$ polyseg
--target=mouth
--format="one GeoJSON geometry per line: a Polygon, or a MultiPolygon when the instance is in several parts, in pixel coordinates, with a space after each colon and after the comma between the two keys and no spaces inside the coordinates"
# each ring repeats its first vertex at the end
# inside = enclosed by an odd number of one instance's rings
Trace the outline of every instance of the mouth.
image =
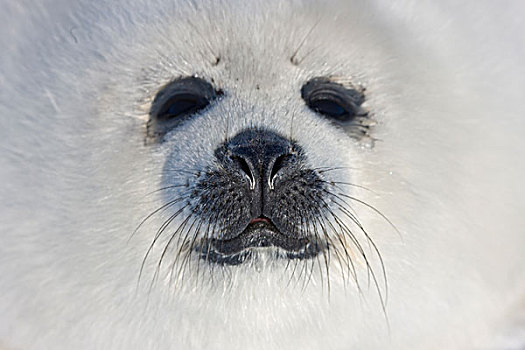
{"type": "Polygon", "coordinates": [[[276,258],[297,259],[309,259],[317,256],[322,249],[322,246],[319,241],[310,237],[303,237],[297,238],[291,235],[287,235],[280,232],[276,226],[267,217],[259,217],[251,220],[247,227],[237,236],[230,239],[203,239],[199,245],[194,248],[202,260],[221,265],[238,265],[253,257],[256,252],[264,249],[271,250],[274,254],[276,258]]]}

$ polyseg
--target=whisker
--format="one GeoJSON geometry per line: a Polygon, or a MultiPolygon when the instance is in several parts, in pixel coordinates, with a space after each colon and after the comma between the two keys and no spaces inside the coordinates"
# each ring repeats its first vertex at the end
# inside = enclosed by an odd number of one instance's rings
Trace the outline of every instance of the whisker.
{"type": "Polygon", "coordinates": [[[153,191],[149,192],[145,194],[145,197],[162,191],[169,189],[185,187],[189,187],[188,186],[187,184],[176,184],[174,185],[166,186],[153,191]]]}
{"type": "Polygon", "coordinates": [[[196,177],[200,177],[202,174],[203,173],[202,170],[192,169],[169,169],[168,172],[178,174],[182,173],[183,174],[188,174],[196,177]]]}
{"type": "Polygon", "coordinates": [[[401,233],[397,228],[391,221],[391,220],[386,217],[383,213],[373,206],[355,197],[351,196],[341,193],[339,193],[339,195],[355,201],[367,207],[375,212],[379,215],[385,220],[386,220],[389,225],[396,231],[398,235],[399,235],[401,239],[402,237],[401,233]]]}
{"type": "Polygon", "coordinates": [[[176,213],[175,213],[170,216],[161,226],[158,230],[143,259],[139,273],[138,281],[139,280],[140,281],[146,261],[153,247],[157,241],[164,231],[174,219],[184,211],[184,210],[188,205],[181,207],[176,213]]]}
{"type": "Polygon", "coordinates": [[[379,259],[383,277],[385,290],[385,297],[383,298],[382,294],[379,288],[378,281],[372,268],[370,271],[372,275],[373,280],[379,293],[383,309],[387,310],[386,309],[386,305],[388,298],[388,284],[387,279],[386,270],[382,256],[377,246],[368,233],[361,224],[357,223],[356,224],[363,233],[369,242],[372,246],[379,259]]]}
{"type": "Polygon", "coordinates": [[[137,227],[132,233],[129,238],[128,237],[127,244],[131,240],[138,230],[142,227],[144,223],[154,215],[165,210],[166,210],[173,205],[179,202],[188,198],[190,197],[188,196],[183,196],[170,201],[167,203],[158,208],[148,215],[142,220],[141,221],[137,227]]]}
{"type": "Polygon", "coordinates": [[[324,181],[326,183],[335,187],[339,187],[335,185],[342,185],[349,186],[362,189],[370,192],[376,195],[380,195],[378,193],[364,186],[351,183],[347,182],[337,181],[329,181],[321,180],[324,181]]]}
{"type": "Polygon", "coordinates": [[[179,232],[183,232],[189,220],[193,217],[194,213],[193,212],[189,214],[188,214],[175,231],[171,236],[166,244],[163,249],[156,268],[154,276],[154,280],[157,277],[160,271],[161,265],[168,250],[173,240],[176,236],[180,237],[179,232]]]}
{"type": "Polygon", "coordinates": [[[340,166],[336,167],[318,167],[312,168],[310,169],[316,172],[321,173],[322,173],[339,170],[355,170],[358,168],[352,167],[343,167],[340,166]]]}
{"type": "MultiPolygon", "coordinates": [[[[175,255],[175,259],[171,265],[170,277],[170,281],[172,281],[174,269],[176,264],[180,257],[182,253],[183,249],[186,249],[186,253],[185,253],[178,271],[177,276],[177,281],[183,283],[185,270],[186,270],[186,265],[189,261],[189,257],[191,256],[191,251],[186,246],[186,242],[191,235],[191,232],[194,226],[196,221],[199,220],[198,216],[195,216],[192,222],[184,235],[182,230],[179,234],[179,243],[180,241],[180,236],[185,236],[181,244],[180,242],[178,251],[175,255]]],[[[194,241],[198,234],[194,234],[191,240],[194,241]]]]}

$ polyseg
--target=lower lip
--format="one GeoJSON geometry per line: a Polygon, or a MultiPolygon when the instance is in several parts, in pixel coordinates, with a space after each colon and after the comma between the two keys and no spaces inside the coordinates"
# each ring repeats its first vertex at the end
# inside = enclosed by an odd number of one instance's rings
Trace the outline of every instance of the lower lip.
{"type": "Polygon", "coordinates": [[[258,218],[257,218],[250,221],[250,224],[252,224],[260,222],[270,223],[270,220],[266,218],[260,218],[262,217],[258,218]]]}

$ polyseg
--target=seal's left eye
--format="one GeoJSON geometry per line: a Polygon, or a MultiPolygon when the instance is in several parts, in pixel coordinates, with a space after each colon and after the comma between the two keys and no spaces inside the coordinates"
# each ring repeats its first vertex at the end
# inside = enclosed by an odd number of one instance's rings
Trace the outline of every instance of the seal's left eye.
{"type": "Polygon", "coordinates": [[[174,98],[170,100],[166,103],[163,111],[159,112],[158,117],[161,118],[167,118],[174,117],[186,114],[193,113],[205,107],[208,103],[208,101],[202,99],[197,96],[184,94],[184,95],[175,96],[174,98]]]}
{"type": "Polygon", "coordinates": [[[153,101],[150,113],[150,118],[147,125],[147,132],[148,140],[162,140],[162,136],[189,118],[197,114],[208,107],[213,100],[222,95],[222,91],[214,89],[212,85],[204,79],[192,76],[178,79],[168,84],[158,92],[153,101]]]}
{"type": "Polygon", "coordinates": [[[165,120],[177,117],[193,114],[207,107],[211,101],[217,97],[218,93],[213,88],[211,84],[200,78],[194,77],[188,77],[174,81],[164,88],[157,96],[153,104],[157,109],[155,115],[158,120],[165,120]]]}

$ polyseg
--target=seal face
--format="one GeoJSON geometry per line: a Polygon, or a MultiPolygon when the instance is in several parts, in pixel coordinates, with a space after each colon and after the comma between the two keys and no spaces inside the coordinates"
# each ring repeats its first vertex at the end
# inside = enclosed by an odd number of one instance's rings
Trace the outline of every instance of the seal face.
{"type": "MultiPolygon", "coordinates": [[[[291,136],[286,137],[272,128],[273,124],[265,121],[257,127],[244,125],[236,130],[231,138],[227,135],[206,152],[206,165],[199,164],[194,170],[186,169],[187,163],[181,162],[166,173],[166,189],[185,186],[187,191],[166,197],[165,208],[184,200],[183,208],[177,211],[161,226],[154,242],[179,214],[184,217],[173,236],[181,236],[183,243],[180,251],[189,252],[208,262],[224,265],[238,265],[251,258],[257,259],[260,252],[278,259],[309,259],[328,252],[330,245],[336,250],[330,235],[349,234],[352,242],[356,241],[351,228],[342,222],[341,217],[347,218],[369,239],[357,219],[347,208],[347,198],[354,201],[354,197],[343,198],[338,187],[348,185],[343,181],[327,181],[325,172],[337,170],[334,166],[313,168],[302,145],[291,136]],[[187,173],[178,182],[172,179],[173,173],[187,173]]],[[[171,133],[191,119],[195,121],[205,117],[222,102],[223,91],[201,77],[191,76],[176,79],[160,90],[153,101],[148,124],[148,137],[161,143],[170,138],[171,133]]],[[[335,128],[342,128],[350,138],[359,140],[368,135],[371,120],[362,105],[365,100],[364,90],[349,83],[339,83],[330,77],[314,77],[305,82],[297,95],[311,112],[310,117],[328,120],[335,128]]],[[[330,158],[326,153],[320,158],[330,158]]]]}
{"type": "Polygon", "coordinates": [[[219,233],[213,237],[205,237],[194,248],[202,258],[211,262],[230,264],[238,264],[250,256],[249,251],[262,247],[274,247],[285,252],[276,256],[304,259],[316,256],[324,245],[319,235],[307,228],[315,223],[317,217],[321,215],[326,202],[324,196],[325,184],[315,171],[306,165],[304,152],[296,142],[285,138],[272,131],[259,129],[246,129],[222,144],[215,151],[216,165],[197,185],[191,196],[199,199],[197,207],[193,209],[201,218],[220,228],[219,233]]]}

